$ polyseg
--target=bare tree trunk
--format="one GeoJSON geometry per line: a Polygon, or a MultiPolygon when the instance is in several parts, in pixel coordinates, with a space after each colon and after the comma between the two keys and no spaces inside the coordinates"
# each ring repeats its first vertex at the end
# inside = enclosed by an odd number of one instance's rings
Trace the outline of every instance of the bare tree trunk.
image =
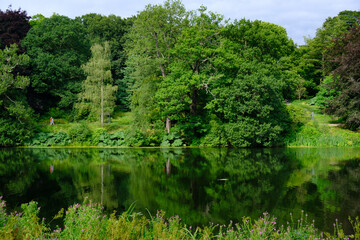
{"type": "Polygon", "coordinates": [[[166,123],[166,129],[169,135],[171,126],[171,121],[167,116],[166,123]]]}
{"type": "Polygon", "coordinates": [[[104,119],[104,115],[103,102],[103,76],[102,74],[101,81],[101,111],[100,115],[101,119],[100,122],[101,120],[101,128],[103,128],[104,119]]]}

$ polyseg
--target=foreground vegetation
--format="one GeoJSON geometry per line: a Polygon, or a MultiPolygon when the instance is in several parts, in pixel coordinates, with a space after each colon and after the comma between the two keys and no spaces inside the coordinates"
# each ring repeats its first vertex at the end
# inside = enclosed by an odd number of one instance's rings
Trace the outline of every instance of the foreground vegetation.
{"type": "Polygon", "coordinates": [[[182,222],[180,216],[173,216],[169,218],[164,218],[164,213],[160,211],[154,216],[147,218],[140,213],[133,213],[131,208],[127,211],[118,216],[114,213],[109,216],[103,214],[103,208],[100,204],[96,204],[89,202],[85,199],[84,204],[75,204],[66,210],[62,209],[53,219],[63,218],[64,226],[58,227],[51,229],[44,219],[38,217],[40,209],[35,201],[25,204],[21,204],[22,212],[18,212],[6,213],[6,203],[2,198],[0,201],[0,239],[113,239],[230,239],[333,239],[360,238],[360,223],[358,217],[355,220],[349,219],[354,230],[354,234],[348,235],[344,234],[341,224],[335,220],[333,233],[324,233],[316,229],[314,221],[307,218],[307,214],[302,212],[300,219],[293,219],[291,212],[289,222],[285,225],[278,225],[275,217],[271,217],[268,213],[264,213],[259,219],[254,220],[244,217],[241,223],[235,223],[231,222],[226,225],[212,224],[202,227],[196,227],[188,226],[182,222]]]}

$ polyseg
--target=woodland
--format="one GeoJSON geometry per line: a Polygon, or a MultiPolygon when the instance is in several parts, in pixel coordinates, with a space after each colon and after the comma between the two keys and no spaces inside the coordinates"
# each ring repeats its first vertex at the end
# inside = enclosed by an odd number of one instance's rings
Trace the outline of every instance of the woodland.
{"type": "Polygon", "coordinates": [[[305,99],[309,105],[316,106],[325,114],[331,114],[347,131],[356,132],[360,129],[360,12],[347,10],[326,19],[313,38],[305,38],[305,45],[297,46],[282,26],[258,20],[228,19],[224,16],[208,11],[205,6],[189,11],[179,0],[167,0],[161,5],[147,5],[135,16],[128,18],[112,15],[107,16],[91,13],[73,19],[56,14],[47,18],[42,15],[28,16],[26,10],[8,8],[0,11],[0,146],[32,146],[51,139],[51,146],[76,144],[97,146],[106,139],[110,139],[111,146],[202,146],[225,147],[269,147],[286,145],[294,134],[304,129],[303,109],[290,103],[305,99]],[[124,113],[131,115],[131,122],[128,128],[117,131],[107,128],[107,115],[118,116],[124,113]],[[48,131],[40,124],[46,121],[47,126],[49,117],[55,118],[55,125],[66,124],[72,127],[59,131],[48,131]],[[97,128],[90,128],[89,123],[97,123],[97,128]]]}

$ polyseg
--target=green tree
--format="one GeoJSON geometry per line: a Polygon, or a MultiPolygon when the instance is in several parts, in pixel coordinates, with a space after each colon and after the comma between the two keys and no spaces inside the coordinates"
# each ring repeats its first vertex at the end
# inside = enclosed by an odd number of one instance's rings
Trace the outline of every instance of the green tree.
{"type": "Polygon", "coordinates": [[[108,41],[111,49],[111,71],[114,81],[114,85],[118,86],[118,90],[116,94],[116,101],[117,107],[124,111],[130,110],[128,84],[124,76],[124,71],[126,58],[126,54],[124,50],[125,38],[126,33],[127,33],[132,25],[132,18],[124,19],[114,15],[105,16],[98,14],[93,13],[87,14],[77,18],[76,19],[84,25],[88,33],[88,37],[92,43],[100,43],[108,41]]]}
{"type": "Polygon", "coordinates": [[[26,64],[29,60],[28,56],[24,54],[17,55],[18,48],[16,44],[14,44],[9,47],[7,47],[3,50],[0,49],[0,103],[0,146],[19,145],[30,136],[32,126],[32,111],[28,105],[25,97],[26,89],[29,84],[29,78],[18,74],[13,73],[16,67],[26,64]]]}
{"type": "Polygon", "coordinates": [[[170,71],[169,65],[174,59],[171,52],[184,25],[184,20],[186,13],[184,6],[179,0],[168,0],[162,5],[147,5],[143,11],[139,13],[135,19],[127,37],[126,48],[125,48],[128,57],[126,63],[126,80],[131,84],[132,98],[132,110],[134,111],[138,124],[141,129],[147,129],[149,124],[158,118],[159,111],[155,106],[155,101],[154,97],[158,86],[170,71]]]}
{"type": "Polygon", "coordinates": [[[34,109],[38,112],[45,112],[51,107],[57,107],[67,110],[71,110],[73,105],[77,98],[77,93],[81,92],[81,82],[85,77],[84,73],[80,66],[86,62],[90,56],[90,46],[89,41],[86,36],[86,30],[80,23],[65,16],[54,15],[49,18],[43,19],[32,29],[28,33],[22,43],[31,59],[30,65],[31,71],[30,79],[31,83],[28,95],[29,101],[34,109]]]}
{"type": "Polygon", "coordinates": [[[94,44],[91,48],[92,56],[88,63],[82,66],[83,69],[87,75],[86,81],[85,79],[82,85],[83,91],[79,95],[79,102],[74,106],[79,112],[80,115],[88,114],[91,118],[95,119],[100,116],[101,127],[103,127],[104,117],[104,112],[111,113],[115,106],[115,94],[117,87],[112,85],[111,67],[110,58],[111,56],[109,43],[105,42],[103,45],[99,44],[94,44]]]}
{"type": "Polygon", "coordinates": [[[216,68],[217,62],[224,49],[221,48],[221,37],[223,16],[215,14],[211,12],[207,12],[205,7],[201,7],[198,13],[193,12],[186,18],[187,26],[183,28],[181,33],[172,51],[174,61],[169,66],[170,72],[159,85],[159,89],[156,94],[157,104],[161,113],[161,118],[163,121],[168,118],[175,121],[189,139],[189,143],[193,138],[200,138],[203,133],[206,120],[207,110],[204,109],[208,101],[213,97],[209,87],[211,83],[221,77],[221,73],[216,68]]]}
{"type": "Polygon", "coordinates": [[[317,87],[332,70],[326,67],[326,62],[327,49],[333,44],[332,40],[346,32],[353,26],[357,24],[358,20],[356,19],[360,18],[360,11],[343,11],[334,17],[328,17],[321,27],[317,29],[316,36],[311,39],[306,39],[306,45],[300,47],[299,51],[300,55],[297,71],[305,81],[305,85],[310,96],[314,96],[318,91],[318,87],[317,87]]]}

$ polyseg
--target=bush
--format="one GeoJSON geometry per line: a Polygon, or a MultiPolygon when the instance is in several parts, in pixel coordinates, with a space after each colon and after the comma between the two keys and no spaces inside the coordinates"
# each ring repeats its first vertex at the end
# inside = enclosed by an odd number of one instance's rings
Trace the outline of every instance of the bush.
{"type": "Polygon", "coordinates": [[[84,122],[81,122],[83,123],[73,125],[69,130],[68,132],[70,139],[71,137],[72,142],[83,143],[89,140],[92,134],[92,133],[88,125],[84,122]]]}
{"type": "MultiPolygon", "coordinates": [[[[140,213],[133,213],[133,206],[126,212],[117,217],[114,212],[110,217],[103,214],[103,208],[100,204],[88,203],[86,198],[83,204],[78,203],[69,207],[64,218],[64,228],[57,227],[53,231],[45,225],[44,219],[41,221],[38,216],[40,208],[38,208],[36,201],[21,205],[23,212],[6,214],[6,203],[0,198],[0,238],[3,239],[186,239],[285,239],[346,239],[353,238],[358,239],[360,235],[360,225],[358,216],[354,220],[350,219],[354,234],[350,235],[345,235],[341,223],[335,221],[333,234],[323,233],[316,229],[314,222],[309,222],[305,213],[301,213],[300,219],[294,221],[290,212],[290,220],[286,226],[278,224],[275,217],[271,217],[266,211],[260,218],[254,220],[248,217],[244,217],[241,223],[234,223],[231,221],[227,225],[211,224],[208,226],[194,228],[186,226],[178,216],[167,218],[164,212],[160,211],[154,217],[146,218],[140,213]]],[[[63,209],[52,219],[63,218],[63,209]]]]}
{"type": "Polygon", "coordinates": [[[86,198],[83,204],[76,204],[68,208],[64,221],[64,230],[58,229],[58,231],[61,231],[60,235],[60,239],[104,239],[106,232],[107,219],[105,217],[102,213],[102,206],[99,204],[88,203],[86,198]]]}
{"type": "Polygon", "coordinates": [[[35,136],[27,141],[25,143],[26,146],[64,146],[68,145],[71,141],[69,137],[65,132],[51,133],[44,133],[43,132],[35,134],[35,136]]]}
{"type": "Polygon", "coordinates": [[[5,119],[1,119],[0,117],[0,146],[19,146],[32,137],[33,133],[33,127],[25,124],[21,124],[15,120],[16,121],[5,119]]]}
{"type": "Polygon", "coordinates": [[[182,139],[181,139],[179,134],[175,132],[171,132],[168,134],[164,135],[162,141],[160,145],[162,147],[170,147],[170,146],[174,147],[178,147],[183,145],[183,143],[182,139]]]}
{"type": "Polygon", "coordinates": [[[201,142],[201,146],[218,147],[223,147],[227,145],[226,139],[224,135],[224,129],[222,125],[218,122],[214,120],[211,120],[210,123],[210,129],[207,135],[203,138],[201,142]]]}

